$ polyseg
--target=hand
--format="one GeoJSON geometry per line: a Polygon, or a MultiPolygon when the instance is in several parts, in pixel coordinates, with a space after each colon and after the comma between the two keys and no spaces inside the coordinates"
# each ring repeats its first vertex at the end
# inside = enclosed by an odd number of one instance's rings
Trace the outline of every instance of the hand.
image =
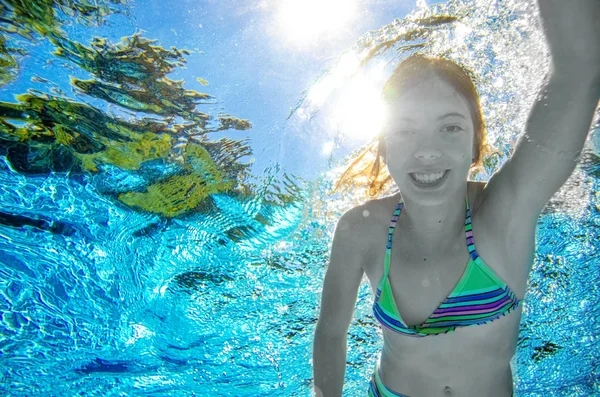
{"type": "Polygon", "coordinates": [[[567,67],[571,69],[587,70],[600,75],[600,0],[538,0],[541,19],[552,56],[553,64],[558,67],[567,67]]]}

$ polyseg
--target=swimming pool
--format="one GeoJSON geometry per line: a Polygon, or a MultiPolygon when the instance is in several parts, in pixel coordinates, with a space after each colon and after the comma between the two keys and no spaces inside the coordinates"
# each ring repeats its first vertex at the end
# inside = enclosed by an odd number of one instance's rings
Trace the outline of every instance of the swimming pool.
{"type": "MultiPolygon", "coordinates": [[[[377,127],[377,110],[368,106],[391,66],[409,50],[449,55],[468,65],[477,75],[490,141],[499,152],[488,160],[486,170],[473,178],[486,179],[504,161],[522,127],[545,68],[545,50],[530,1],[452,1],[430,5],[381,1],[340,4],[321,0],[332,7],[320,20],[312,10],[310,22],[292,2],[240,1],[233,8],[210,1],[169,6],[153,1],[125,4],[100,1],[97,7],[75,9],[55,3],[57,23],[41,5],[11,15],[10,1],[0,3],[13,25],[3,22],[0,110],[0,204],[0,393],[13,396],[70,395],[309,396],[311,388],[311,344],[333,229],[338,216],[363,197],[328,194],[346,155],[364,145],[377,127]]],[[[547,206],[537,228],[538,248],[523,315],[518,351],[513,362],[517,396],[587,396],[600,394],[598,352],[600,209],[600,139],[596,124],[576,173],[547,206]]],[[[370,288],[363,283],[349,337],[346,395],[363,396],[381,346],[380,332],[372,317],[370,288]]]]}

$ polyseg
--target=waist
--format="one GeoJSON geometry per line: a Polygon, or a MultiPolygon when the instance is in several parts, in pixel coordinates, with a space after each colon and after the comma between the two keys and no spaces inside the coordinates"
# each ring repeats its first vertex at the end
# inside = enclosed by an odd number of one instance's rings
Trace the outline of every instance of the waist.
{"type": "Polygon", "coordinates": [[[509,397],[512,393],[513,382],[510,364],[510,359],[506,360],[496,358],[461,355],[450,356],[428,352],[424,354],[409,354],[397,355],[387,351],[384,344],[384,349],[378,362],[378,370],[380,378],[389,389],[411,396],[438,396],[442,397],[455,396],[465,396],[509,397]]]}

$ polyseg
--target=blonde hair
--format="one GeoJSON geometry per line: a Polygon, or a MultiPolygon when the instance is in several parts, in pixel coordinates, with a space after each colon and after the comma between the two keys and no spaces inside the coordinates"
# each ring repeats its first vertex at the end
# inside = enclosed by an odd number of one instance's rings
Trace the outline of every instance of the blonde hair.
{"type": "MultiPolygon", "coordinates": [[[[439,57],[430,57],[419,54],[413,54],[399,64],[385,84],[382,93],[382,99],[386,102],[391,102],[408,89],[413,87],[424,80],[436,77],[441,79],[453,87],[466,101],[469,108],[475,132],[474,145],[477,149],[471,167],[471,171],[481,169],[483,159],[492,152],[486,141],[486,131],[477,90],[473,82],[474,78],[471,72],[451,60],[439,57]]],[[[384,163],[385,153],[385,146],[383,137],[379,133],[369,144],[356,155],[349,160],[349,164],[338,180],[332,192],[336,192],[342,187],[355,186],[366,188],[367,197],[372,198],[379,197],[393,179],[384,163]]]]}

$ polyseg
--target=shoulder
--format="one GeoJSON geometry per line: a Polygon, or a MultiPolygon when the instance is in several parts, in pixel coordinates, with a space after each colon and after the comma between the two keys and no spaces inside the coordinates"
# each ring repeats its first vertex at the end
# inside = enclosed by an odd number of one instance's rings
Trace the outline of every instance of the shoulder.
{"type": "Polygon", "coordinates": [[[384,228],[387,230],[387,224],[388,226],[400,199],[400,192],[393,195],[368,201],[363,206],[363,212],[369,219],[369,226],[371,227],[370,231],[374,232],[379,229],[384,228]]]}
{"type": "Polygon", "coordinates": [[[392,195],[381,198],[370,200],[363,205],[368,209],[375,211],[377,214],[386,216],[392,214],[387,214],[391,208],[392,212],[396,206],[401,198],[401,194],[399,192],[392,195]]]}
{"type": "Polygon", "coordinates": [[[494,192],[494,186],[487,182],[482,182],[468,181],[468,195],[474,226],[478,225],[478,231],[483,228],[488,229],[489,233],[494,233],[497,237],[501,237],[505,232],[505,225],[513,216],[506,211],[510,209],[510,205],[505,205],[510,201],[494,192]]]}
{"type": "Polygon", "coordinates": [[[509,189],[505,189],[500,186],[497,173],[496,172],[488,182],[468,182],[478,184],[473,186],[473,198],[472,210],[472,214],[477,213],[481,223],[503,232],[504,234],[517,232],[521,238],[523,234],[529,235],[535,228],[539,214],[530,211],[528,207],[523,207],[516,205],[516,198],[514,192],[509,189]]]}
{"type": "Polygon", "coordinates": [[[369,203],[364,203],[347,210],[339,219],[335,229],[334,242],[343,243],[344,245],[362,248],[365,242],[365,236],[367,236],[372,224],[370,214],[372,209],[369,203]]]}
{"type": "Polygon", "coordinates": [[[352,258],[351,262],[358,264],[357,259],[360,263],[361,267],[368,256],[372,247],[376,241],[380,241],[380,235],[384,228],[391,218],[393,209],[397,203],[399,196],[396,195],[378,199],[370,200],[347,210],[340,218],[337,223],[334,235],[332,251],[343,252],[348,259],[352,258]]]}
{"type": "Polygon", "coordinates": [[[467,192],[468,200],[472,213],[477,212],[481,205],[482,201],[484,198],[483,192],[488,182],[471,181],[467,181],[467,192]]]}
{"type": "Polygon", "coordinates": [[[479,190],[476,199],[477,206],[472,212],[474,228],[486,234],[495,242],[495,246],[500,249],[511,262],[522,262],[532,254],[535,244],[535,234],[538,218],[538,214],[516,205],[514,195],[510,191],[499,189],[491,178],[490,182],[484,184],[479,190]]]}

